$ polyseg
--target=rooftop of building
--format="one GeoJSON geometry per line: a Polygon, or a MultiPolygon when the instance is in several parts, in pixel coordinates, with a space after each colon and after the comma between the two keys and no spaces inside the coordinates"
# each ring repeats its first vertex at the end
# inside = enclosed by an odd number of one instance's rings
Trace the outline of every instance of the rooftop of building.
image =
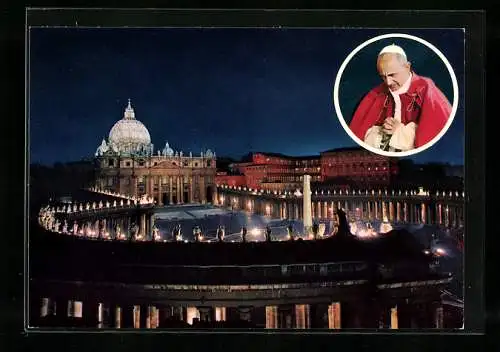
{"type": "Polygon", "coordinates": [[[251,154],[260,154],[271,157],[276,157],[291,160],[310,160],[319,159],[320,155],[314,155],[298,156],[294,156],[286,155],[281,153],[267,152],[254,152],[251,154]]]}

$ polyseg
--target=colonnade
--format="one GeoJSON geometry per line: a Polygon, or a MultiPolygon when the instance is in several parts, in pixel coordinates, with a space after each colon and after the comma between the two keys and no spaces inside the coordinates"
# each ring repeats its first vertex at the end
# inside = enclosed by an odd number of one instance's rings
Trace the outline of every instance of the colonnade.
{"type": "Polygon", "coordinates": [[[121,217],[98,218],[81,220],[74,220],[66,229],[66,233],[71,233],[78,236],[82,236],[109,239],[119,239],[124,240],[129,239],[142,240],[149,240],[154,239],[153,233],[154,225],[154,214],[143,212],[137,215],[121,217]]]}
{"type": "Polygon", "coordinates": [[[146,194],[154,198],[155,202],[160,205],[168,205],[192,203],[202,203],[213,202],[212,196],[216,192],[207,193],[207,187],[215,188],[212,182],[214,175],[202,174],[181,173],[174,175],[170,174],[166,175],[159,174],[132,176],[123,176],[119,178],[119,183],[107,186],[107,177],[102,178],[98,183],[102,189],[109,188],[116,190],[121,193],[133,194],[136,197],[142,194],[146,194]]]}
{"type": "Polygon", "coordinates": [[[437,301],[430,301],[423,303],[410,303],[403,301],[392,303],[368,305],[357,302],[332,302],[328,304],[294,304],[272,305],[261,307],[242,306],[236,307],[212,306],[173,306],[166,304],[127,304],[115,302],[110,304],[94,301],[77,301],[42,298],[39,313],[41,318],[52,316],[67,318],[85,319],[86,324],[90,327],[119,329],[123,328],[148,329],[154,329],[163,327],[163,322],[169,319],[180,321],[196,326],[198,322],[210,323],[241,320],[249,322],[258,327],[269,329],[300,329],[323,328],[333,329],[352,328],[379,328],[384,329],[419,328],[443,328],[443,306],[437,301]]]}
{"type": "MultiPolygon", "coordinates": [[[[333,220],[334,208],[343,208],[349,217],[364,221],[370,221],[377,220],[382,221],[387,220],[394,223],[411,223],[432,224],[447,227],[461,227],[464,223],[464,206],[458,202],[448,202],[444,200],[433,200],[428,198],[419,200],[419,196],[404,198],[399,197],[387,198],[364,198],[356,195],[350,198],[330,196],[331,197],[313,197],[311,204],[313,220],[333,220]]],[[[228,192],[224,190],[219,190],[217,205],[236,210],[240,210],[280,219],[300,220],[303,216],[302,198],[286,198],[228,192]]]]}

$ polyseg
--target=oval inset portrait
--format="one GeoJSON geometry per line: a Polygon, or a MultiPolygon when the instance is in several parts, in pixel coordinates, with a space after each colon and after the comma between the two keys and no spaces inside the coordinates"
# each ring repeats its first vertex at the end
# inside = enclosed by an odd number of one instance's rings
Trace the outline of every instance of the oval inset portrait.
{"type": "Polygon", "coordinates": [[[412,155],[431,147],[445,134],[452,122],[458,106],[458,83],[453,69],[442,52],[431,44],[420,38],[403,34],[388,34],[373,38],[363,43],[350,53],[344,61],[337,75],[334,90],[334,100],[336,112],[341,124],[353,140],[363,147],[375,153],[388,156],[403,156],[412,155]]]}

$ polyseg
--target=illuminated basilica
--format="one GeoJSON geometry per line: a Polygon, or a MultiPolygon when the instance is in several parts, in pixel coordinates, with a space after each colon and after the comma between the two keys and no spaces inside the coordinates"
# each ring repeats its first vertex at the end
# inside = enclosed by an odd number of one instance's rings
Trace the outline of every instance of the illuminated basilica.
{"type": "Polygon", "coordinates": [[[148,195],[152,197],[158,205],[197,203],[212,203],[215,195],[216,154],[209,149],[203,152],[198,156],[193,156],[191,152],[187,155],[180,151],[174,151],[168,143],[160,150],[155,153],[148,129],[137,118],[129,100],[122,119],[116,122],[110,131],[108,140],[103,139],[101,144],[95,152],[97,171],[96,186],[101,189],[136,196],[148,195]]]}

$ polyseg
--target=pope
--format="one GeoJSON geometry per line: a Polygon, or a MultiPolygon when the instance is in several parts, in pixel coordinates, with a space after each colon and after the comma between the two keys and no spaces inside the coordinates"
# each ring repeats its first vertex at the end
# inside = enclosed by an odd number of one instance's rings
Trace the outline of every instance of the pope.
{"type": "Polygon", "coordinates": [[[406,151],[423,146],[432,140],[444,128],[451,113],[451,105],[445,96],[430,78],[417,75],[412,69],[403,49],[397,45],[393,44],[382,49],[377,58],[377,71],[383,82],[365,95],[358,106],[349,127],[355,135],[369,145],[382,150],[396,152],[406,151]]]}

